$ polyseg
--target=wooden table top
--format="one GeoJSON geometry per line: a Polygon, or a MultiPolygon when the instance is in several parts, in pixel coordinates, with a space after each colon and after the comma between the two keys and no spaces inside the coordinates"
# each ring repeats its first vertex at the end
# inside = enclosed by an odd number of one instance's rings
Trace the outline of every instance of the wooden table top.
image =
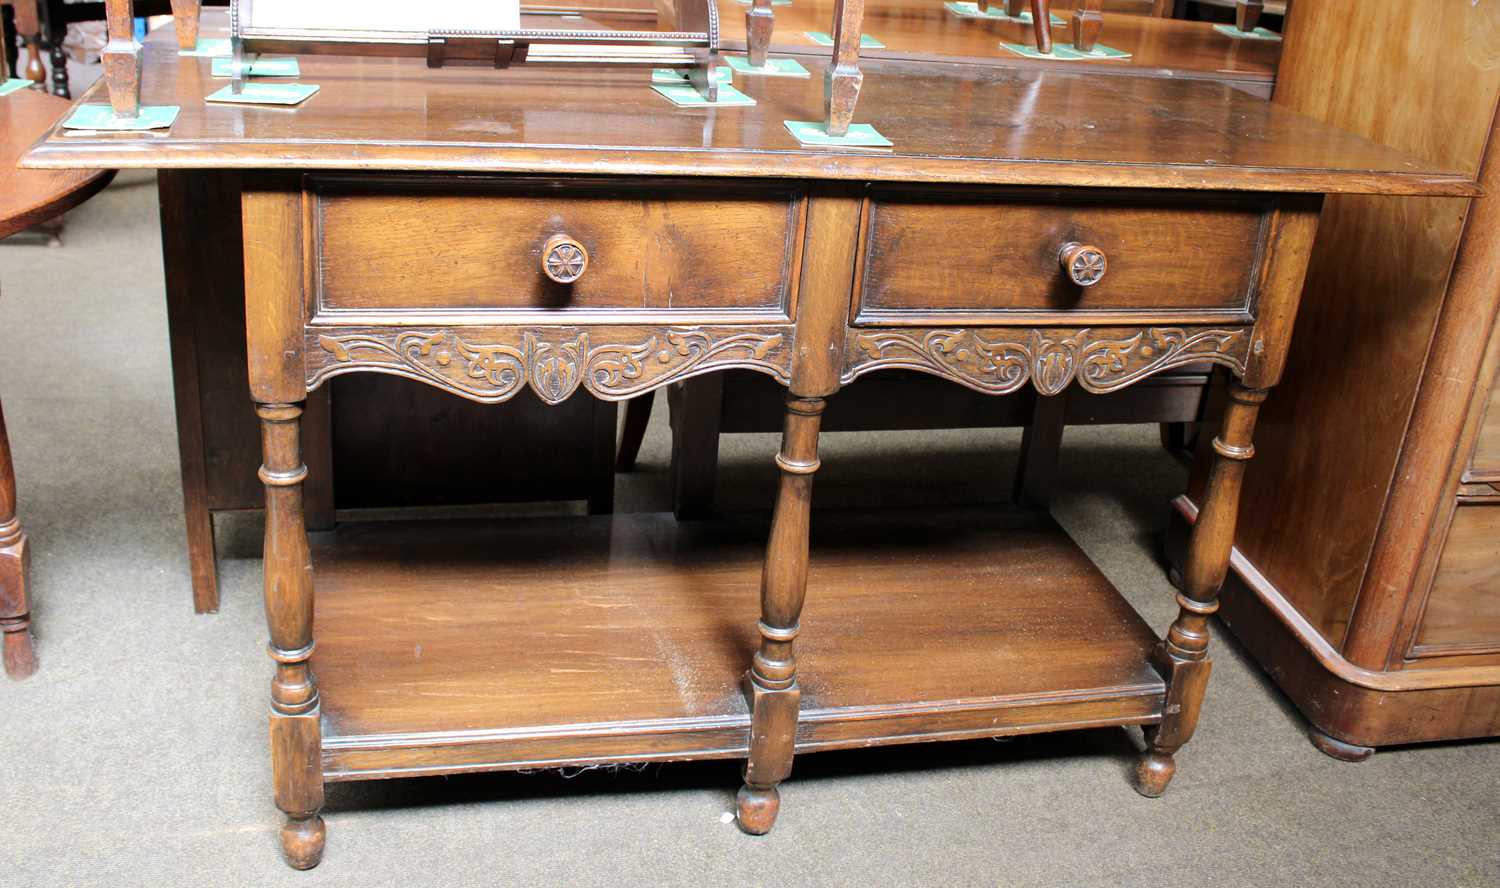
{"type": "MultiPolygon", "coordinates": [[[[226,83],[209,77],[209,59],[178,56],[171,32],[165,28],[148,41],[144,65],[143,103],[181,105],[180,118],[166,134],[53,133],[24,160],[29,167],[315,169],[773,177],[952,183],[1463,195],[1476,193],[1471,176],[1439,168],[1213,81],[1155,77],[1105,77],[1039,68],[869,60],[855,122],[870,122],[895,143],[888,150],[801,147],[782,121],[822,119],[823,63],[807,56],[810,79],[736,77],[736,85],[758,101],[757,107],[679,109],[649,89],[645,69],[543,68],[430,70],[418,59],[303,56],[301,82],[320,84],[321,91],[298,108],[206,104],[202,98],[226,83]]],[[[205,31],[224,25],[222,16],[208,14],[205,31]]],[[[106,101],[100,84],[84,100],[106,101]]]]}
{"type": "Polygon", "coordinates": [[[47,220],[82,202],[107,185],[114,173],[110,170],[88,169],[42,171],[17,169],[19,159],[58,119],[70,106],[70,102],[33,89],[27,89],[0,98],[0,239],[47,220]]]}
{"type": "MultiPolygon", "coordinates": [[[[1075,71],[1082,67],[1092,72],[1216,79],[1269,85],[1274,80],[1282,47],[1279,41],[1231,38],[1215,30],[1211,23],[1106,12],[1100,43],[1132,53],[1129,60],[1074,62],[1026,59],[1000,47],[1001,42],[1032,44],[1035,38],[1030,26],[986,19],[960,18],[945,9],[941,0],[872,0],[866,4],[864,32],[886,44],[886,48],[861,50],[862,59],[945,59],[982,64],[998,64],[1075,71]]],[[[829,56],[832,48],[820,47],[804,36],[807,31],[831,31],[834,0],[795,0],[794,4],[774,7],[775,31],[772,40],[772,53],[829,56]]],[[[723,46],[742,51],[745,45],[745,5],[734,0],[718,0],[723,46]]],[[[1071,41],[1067,25],[1053,26],[1054,39],[1064,43],[1071,41]]],[[[1071,11],[1059,2],[1054,14],[1066,19],[1071,11]]]]}

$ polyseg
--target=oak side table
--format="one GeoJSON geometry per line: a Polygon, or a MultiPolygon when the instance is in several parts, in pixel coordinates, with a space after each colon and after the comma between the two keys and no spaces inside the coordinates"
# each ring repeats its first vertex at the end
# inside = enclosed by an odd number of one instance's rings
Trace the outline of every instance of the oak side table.
{"type": "Polygon", "coordinates": [[[322,91],[293,111],[203,104],[205,61],[158,41],[144,53],[144,101],[183,107],[170,133],[147,136],[53,134],[26,157],[32,167],[241,169],[250,389],[262,427],[267,508],[265,590],[272,662],[270,753],[286,860],[302,869],[318,863],[327,837],[320,811],[327,782],[475,771],[708,758],[745,760],[738,819],[753,834],[770,830],[797,752],[1117,725],[1142,725],[1149,739],[1135,776],[1142,794],[1161,795],[1196,722],[1209,674],[1208,627],[1228,559],[1240,482],[1258,409],[1281,372],[1323,194],[1473,195],[1471,177],[1436,169],[1218,83],[898,61],[868,62],[858,113],[895,142],[889,151],[800,148],[780,122],[819,118],[823,76],[745,80],[754,108],[674,109],[649,90],[640,71],[425,71],[420,60],[302,57],[302,78],[322,91]],[[501,402],[527,387],[549,404],[580,396],[623,400],[689,377],[730,368],[758,370],[788,387],[774,516],[687,523],[657,514],[547,520],[345,524],[310,541],[304,528],[299,424],[308,393],[343,373],[399,375],[477,402],[501,402]],[[986,393],[1118,390],[1164,370],[1209,361],[1235,376],[1173,624],[1159,637],[1043,510],[810,513],[822,410],[843,385],[888,368],[919,370],[986,393]]]}

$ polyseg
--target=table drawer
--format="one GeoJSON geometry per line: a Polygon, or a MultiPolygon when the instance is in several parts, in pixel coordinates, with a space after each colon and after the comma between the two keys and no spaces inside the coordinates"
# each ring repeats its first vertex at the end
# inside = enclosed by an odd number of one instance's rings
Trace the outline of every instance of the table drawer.
{"type": "Polygon", "coordinates": [[[1253,197],[1195,194],[1177,198],[1133,194],[1013,190],[983,193],[936,190],[874,190],[868,203],[860,273],[855,289],[854,322],[871,325],[1011,321],[1076,323],[1249,320],[1268,227],[1270,202],[1253,197]],[[1096,248],[1103,258],[1081,248],[1076,258],[1080,273],[1103,272],[1092,285],[1080,286],[1064,271],[1062,254],[1068,245],[1096,248]]]}
{"type": "Polygon", "coordinates": [[[672,323],[704,315],[787,316],[796,278],[805,198],[801,188],[786,183],[575,179],[328,176],[309,180],[313,321],[341,323],[358,316],[463,313],[522,313],[568,317],[571,324],[582,314],[670,315],[672,323]]]}

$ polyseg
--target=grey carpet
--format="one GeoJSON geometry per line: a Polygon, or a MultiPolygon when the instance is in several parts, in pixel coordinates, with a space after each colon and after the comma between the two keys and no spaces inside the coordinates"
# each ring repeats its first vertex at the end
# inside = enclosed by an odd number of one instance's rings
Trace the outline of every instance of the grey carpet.
{"type": "MultiPolygon", "coordinates": [[[[223,612],[193,616],[182,530],[154,185],[149,176],[129,175],[70,217],[63,248],[0,243],[1,386],[15,454],[23,519],[31,536],[40,673],[27,683],[0,683],[0,884],[11,885],[1034,885],[1500,885],[1500,742],[1449,744],[1383,751],[1363,765],[1336,763],[1307,744],[1304,722],[1231,640],[1216,639],[1216,668],[1198,736],[1179,756],[1179,774],[1164,799],[1141,799],[1125,782],[1139,736],[1119,730],[806,756],[798,761],[775,833],[751,839],[728,821],[738,768],[727,762],[560,774],[513,774],[336,785],[329,790],[327,859],[315,872],[295,874],[279,862],[264,723],[270,665],[264,654],[256,520],[233,520],[221,529],[223,612]]],[[[1183,486],[1183,471],[1157,448],[1154,428],[1070,429],[1054,512],[1158,631],[1172,619],[1172,594],[1154,557],[1168,497],[1183,486]]],[[[1018,436],[1008,431],[828,435],[816,493],[819,504],[1001,500],[1007,490],[1018,436]]],[[[735,506],[769,503],[775,436],[733,436],[724,447],[725,500],[735,506]]],[[[660,404],[636,474],[621,478],[620,508],[653,511],[667,504],[665,408],[660,404]]]]}

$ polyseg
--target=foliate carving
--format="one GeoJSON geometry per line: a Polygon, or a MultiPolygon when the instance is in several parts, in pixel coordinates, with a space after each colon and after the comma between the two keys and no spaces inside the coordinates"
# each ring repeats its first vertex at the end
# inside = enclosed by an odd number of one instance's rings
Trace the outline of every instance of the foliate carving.
{"type": "Polygon", "coordinates": [[[623,399],[709,369],[736,367],[760,370],[787,382],[790,377],[790,327],[752,330],[741,328],[665,328],[655,334],[628,327],[530,329],[495,328],[426,332],[364,328],[354,332],[326,332],[316,335],[316,349],[309,347],[309,388],[345,371],[372,370],[410,377],[482,403],[507,401],[527,383],[544,402],[555,405],[569,398],[581,385],[600,398],[623,399]]]}
{"type": "Polygon", "coordinates": [[[853,335],[843,378],[846,384],[864,373],[883,368],[917,369],[955,380],[984,393],[1001,394],[1012,392],[1031,381],[1040,393],[1055,396],[1076,380],[1086,390],[1097,393],[1116,390],[1164,369],[1200,361],[1217,362],[1242,374],[1249,343],[1249,328],[1222,329],[1154,327],[1142,329],[1039,329],[1006,331],[927,329],[884,330],[853,335]]]}

